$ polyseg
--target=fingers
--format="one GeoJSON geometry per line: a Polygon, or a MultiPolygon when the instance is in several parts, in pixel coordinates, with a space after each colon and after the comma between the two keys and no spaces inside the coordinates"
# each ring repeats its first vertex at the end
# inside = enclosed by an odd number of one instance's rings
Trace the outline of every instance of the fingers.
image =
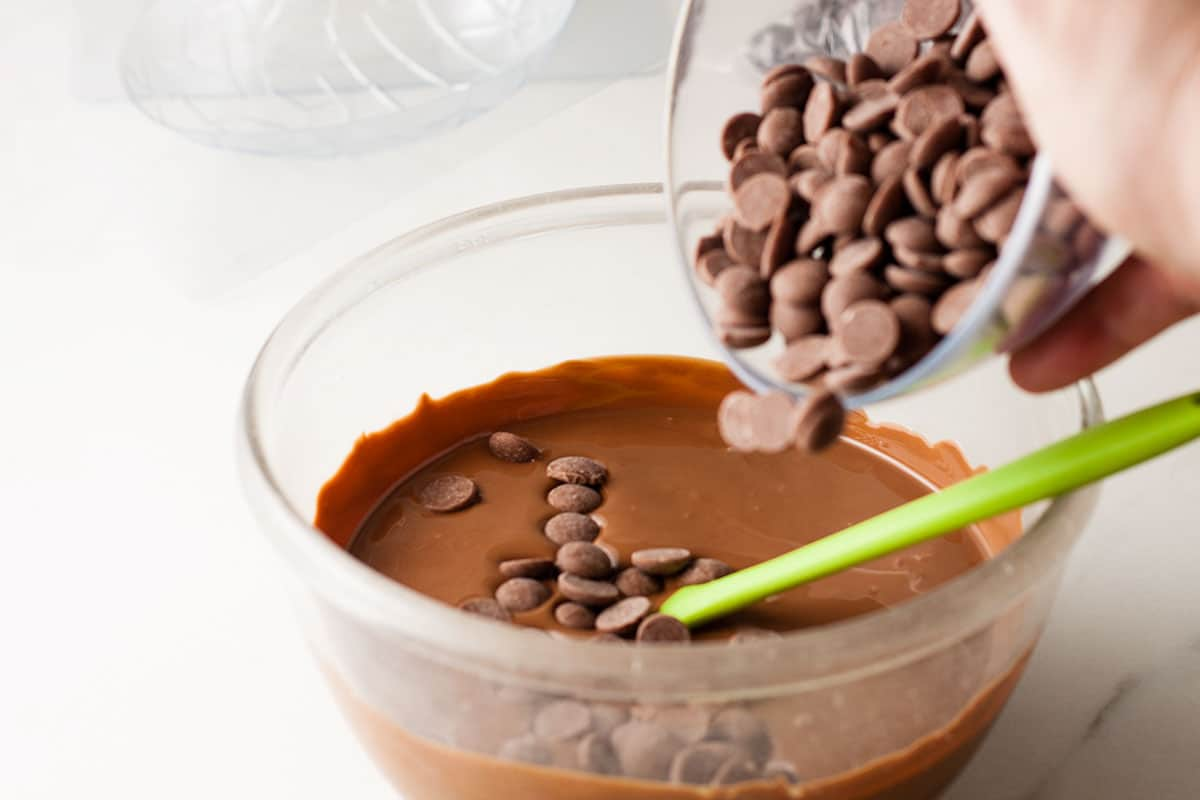
{"type": "Polygon", "coordinates": [[[1181,292],[1167,273],[1138,258],[1132,258],[1094,289],[1053,328],[1013,356],[1009,369],[1015,382],[1026,390],[1038,392],[1061,388],[1094,373],[1181,320],[1200,311],[1200,298],[1181,292]]]}

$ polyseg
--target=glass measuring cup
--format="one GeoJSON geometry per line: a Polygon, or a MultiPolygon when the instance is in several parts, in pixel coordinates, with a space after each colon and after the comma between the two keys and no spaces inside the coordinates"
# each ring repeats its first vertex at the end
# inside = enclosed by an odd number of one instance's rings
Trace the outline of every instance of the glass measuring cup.
{"type": "MultiPolygon", "coordinates": [[[[812,55],[826,54],[844,58],[863,49],[872,29],[899,17],[904,0],[753,0],[736,4],[686,0],[681,9],[670,67],[667,118],[667,201],[679,252],[699,308],[713,330],[719,305],[716,293],[698,279],[690,260],[698,238],[711,233],[717,220],[730,209],[728,203],[714,202],[712,189],[721,187],[728,168],[716,140],[724,121],[738,111],[757,108],[761,75],[778,64],[802,62],[812,55]]],[[[874,388],[844,397],[847,407],[860,407],[906,393],[953,376],[991,356],[1010,352],[1035,338],[1077,302],[1096,281],[1130,255],[1129,245],[1096,229],[1086,218],[1066,230],[1058,222],[1071,200],[1053,176],[1053,166],[1045,156],[1037,156],[1016,224],[972,306],[948,335],[916,365],[874,388]]],[[[719,345],[729,366],[745,384],[757,391],[783,390],[799,398],[810,388],[778,378],[771,364],[785,345],[777,333],[764,346],[740,351],[719,345]]],[[[964,3],[964,17],[972,9],[969,0],[964,3]]]]}

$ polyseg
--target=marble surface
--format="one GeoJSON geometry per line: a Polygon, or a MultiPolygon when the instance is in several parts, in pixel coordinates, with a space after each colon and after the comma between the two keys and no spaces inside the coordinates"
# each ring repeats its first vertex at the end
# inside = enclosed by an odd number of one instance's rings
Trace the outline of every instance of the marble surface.
{"type": "MultiPolygon", "coordinates": [[[[407,187],[401,175],[384,182],[385,155],[344,162],[269,162],[201,149],[153,128],[126,106],[77,101],[67,83],[69,17],[63,4],[49,2],[5,25],[0,35],[0,72],[23,77],[0,86],[0,206],[5,283],[0,293],[0,347],[4,372],[0,473],[6,547],[0,562],[0,764],[0,798],[392,797],[387,787],[350,738],[304,648],[284,597],[280,569],[245,509],[233,466],[232,433],[239,387],[261,341],[286,308],[332,267],[417,223],[506,196],[578,185],[652,179],[658,176],[661,76],[611,85],[498,143],[487,153],[459,157],[437,182],[407,187]],[[295,210],[297,187],[330,188],[329,204],[353,195],[360,181],[371,200],[284,257],[265,251],[252,215],[295,210]],[[604,146],[582,160],[569,145],[594,138],[600,130],[604,146]]],[[[947,797],[951,800],[1183,800],[1200,796],[1200,651],[1198,498],[1200,447],[1191,447],[1111,481],[1067,572],[1055,612],[1024,680],[979,756],[947,797]]],[[[1110,413],[1119,413],[1194,387],[1199,322],[1182,326],[1098,379],[1110,413]]]]}
{"type": "MultiPolygon", "coordinates": [[[[1200,746],[1200,619],[1197,609],[1200,544],[1196,539],[1198,503],[1194,488],[1200,472],[1200,447],[1192,446],[1108,481],[1093,520],[1071,560],[1051,620],[1025,677],[981,753],[949,795],[950,800],[1117,800],[1125,798],[1182,799],[1200,797],[1200,770],[1194,761],[1200,746]]],[[[1175,330],[1125,362],[1101,374],[1097,380],[1110,416],[1195,388],[1196,372],[1179,369],[1200,342],[1200,325],[1193,321],[1175,330]]]]}

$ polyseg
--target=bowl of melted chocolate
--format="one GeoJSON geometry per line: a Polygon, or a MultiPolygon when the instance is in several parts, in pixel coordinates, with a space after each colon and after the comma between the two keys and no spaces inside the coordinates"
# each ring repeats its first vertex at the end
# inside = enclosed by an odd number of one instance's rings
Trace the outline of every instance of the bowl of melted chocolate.
{"type": "Polygon", "coordinates": [[[720,439],[716,409],[738,382],[721,364],[673,263],[660,186],[650,184],[591,188],[525,198],[459,215],[398,238],[342,269],[293,308],[267,342],[247,383],[241,431],[243,479],[260,525],[279,550],[313,652],[362,744],[405,800],[780,798],[923,800],[941,795],[974,753],[1014,689],[1049,613],[1062,569],[1095,504],[1094,488],[982,524],[778,596],[728,619],[688,632],[655,612],[669,592],[770,558],[1095,423],[1102,413],[1090,383],[1046,398],[1023,395],[994,367],[851,416],[839,441],[823,452],[739,453],[720,439]]]}

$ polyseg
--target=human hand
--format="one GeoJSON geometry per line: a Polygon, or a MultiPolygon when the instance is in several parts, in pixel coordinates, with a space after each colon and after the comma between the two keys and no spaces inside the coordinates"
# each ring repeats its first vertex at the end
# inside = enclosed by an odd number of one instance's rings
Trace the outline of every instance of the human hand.
{"type": "Polygon", "coordinates": [[[1200,4],[1186,0],[976,0],[1040,148],[1051,157],[1058,176],[1095,223],[1130,240],[1139,253],[1098,286],[1050,331],[1013,357],[1011,368],[1015,382],[1034,392],[1058,388],[1098,370],[1184,318],[1200,312],[1200,144],[1200,4]]]}

